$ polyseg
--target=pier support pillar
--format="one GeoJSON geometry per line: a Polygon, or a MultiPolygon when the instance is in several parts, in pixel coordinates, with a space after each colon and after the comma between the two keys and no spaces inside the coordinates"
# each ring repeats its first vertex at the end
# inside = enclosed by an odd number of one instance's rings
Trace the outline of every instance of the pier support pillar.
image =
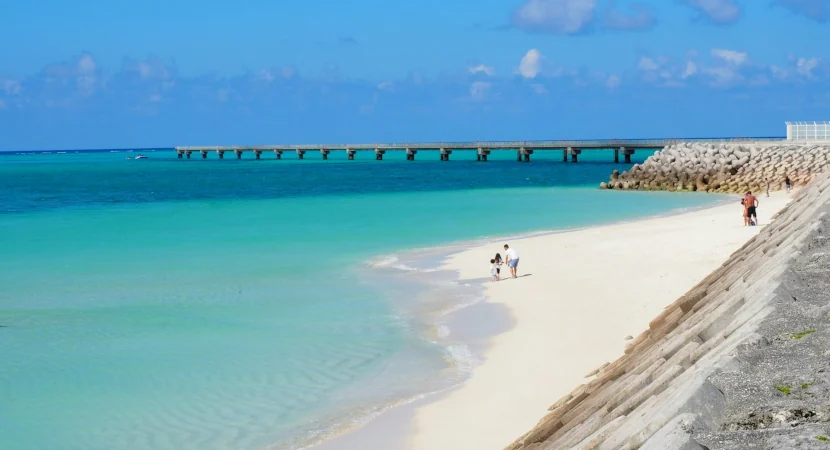
{"type": "Polygon", "coordinates": [[[192,152],[190,151],[185,152],[186,154],[186,158],[189,159],[191,158],[191,154],[192,152]]]}
{"type": "Polygon", "coordinates": [[[261,151],[257,150],[254,151],[256,161],[261,159],[261,151]]]}
{"type": "Polygon", "coordinates": [[[615,149],[614,152],[614,163],[617,164],[619,163],[619,149],[615,149]]]}
{"type": "Polygon", "coordinates": [[[280,160],[282,156],[283,151],[281,150],[274,150],[274,152],[276,156],[277,159],[280,160]]]}
{"type": "Polygon", "coordinates": [[[201,154],[203,159],[207,159],[207,156],[208,152],[206,151],[202,151],[200,152],[201,154]]]}
{"type": "Polygon", "coordinates": [[[327,160],[330,152],[331,151],[326,149],[322,149],[320,150],[322,157],[323,160],[327,160]]]}
{"type": "Polygon", "coordinates": [[[183,155],[183,152],[179,151],[178,153],[177,151],[178,158],[181,159],[182,159],[183,155]]]}
{"type": "Polygon", "coordinates": [[[406,159],[409,161],[414,161],[415,159],[415,155],[417,154],[417,150],[407,148],[406,151],[406,159]]]}
{"type": "Polygon", "coordinates": [[[520,150],[524,162],[530,162],[530,155],[534,154],[532,149],[527,149],[523,147],[520,150]]]}
{"type": "Polygon", "coordinates": [[[375,149],[376,156],[376,160],[381,161],[379,160],[383,160],[383,156],[385,152],[385,150],[377,149],[375,149]]]}
{"type": "Polygon", "coordinates": [[[449,161],[452,150],[441,148],[440,151],[440,160],[443,161],[449,161]]]}
{"type": "Polygon", "coordinates": [[[347,155],[347,159],[350,160],[354,160],[355,158],[356,151],[351,149],[346,149],[347,155]]]}
{"type": "Polygon", "coordinates": [[[522,162],[522,152],[520,148],[518,151],[517,149],[517,162],[522,162]]]}
{"type": "Polygon", "coordinates": [[[224,151],[220,151],[222,150],[218,151],[217,151],[219,158],[219,159],[223,159],[224,157],[224,151]]]}
{"type": "Polygon", "coordinates": [[[569,149],[564,149],[563,152],[563,162],[568,162],[569,149]]]}
{"type": "Polygon", "coordinates": [[[580,149],[569,147],[568,150],[568,154],[570,154],[572,163],[577,163],[578,161],[578,155],[581,154],[581,149],[580,149]]]}
{"type": "Polygon", "coordinates": [[[635,153],[634,149],[622,147],[621,150],[623,150],[624,160],[625,164],[630,164],[631,162],[631,156],[635,153]]]}
{"type": "Polygon", "coordinates": [[[236,153],[237,159],[241,159],[242,155],[242,151],[241,150],[238,150],[234,151],[235,155],[236,153]]]}
{"type": "Polygon", "coordinates": [[[304,159],[304,155],[306,151],[304,150],[296,150],[298,157],[299,160],[303,160],[304,159]]]}

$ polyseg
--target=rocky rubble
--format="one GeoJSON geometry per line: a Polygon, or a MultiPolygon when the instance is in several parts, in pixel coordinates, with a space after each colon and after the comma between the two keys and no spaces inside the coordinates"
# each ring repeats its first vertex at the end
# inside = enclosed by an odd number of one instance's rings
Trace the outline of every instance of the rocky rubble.
{"type": "Polygon", "coordinates": [[[684,143],[666,147],[649,158],[642,164],[636,164],[629,170],[621,173],[615,169],[609,181],[601,183],[600,187],[604,189],[688,191],[701,191],[723,193],[736,193],[748,191],[764,191],[768,184],[771,191],[783,189],[785,177],[789,177],[794,184],[802,186],[810,182],[816,175],[830,169],[830,145],[798,144],[772,145],[684,143]]]}

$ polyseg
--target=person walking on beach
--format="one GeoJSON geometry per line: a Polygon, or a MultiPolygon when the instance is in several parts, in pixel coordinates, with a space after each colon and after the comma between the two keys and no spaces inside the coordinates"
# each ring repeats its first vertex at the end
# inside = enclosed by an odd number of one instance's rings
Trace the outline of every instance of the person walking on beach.
{"type": "Polygon", "coordinates": [[[499,280],[500,278],[500,269],[504,262],[504,261],[501,256],[500,253],[496,253],[495,257],[494,258],[496,266],[496,270],[499,280]]]}
{"type": "Polygon", "coordinates": [[[505,244],[504,249],[506,252],[506,261],[511,274],[512,278],[517,278],[517,267],[519,263],[519,256],[518,252],[514,249],[510,248],[509,245],[505,244]]]}
{"type": "Polygon", "coordinates": [[[494,281],[498,281],[499,277],[498,269],[496,264],[496,260],[495,259],[491,259],[490,261],[491,265],[490,264],[491,281],[496,282],[494,281]]]}
{"type": "Polygon", "coordinates": [[[744,205],[746,209],[745,221],[745,225],[757,225],[758,223],[756,208],[759,204],[759,200],[753,195],[752,195],[751,191],[747,191],[744,200],[744,205]]]}
{"type": "Polygon", "coordinates": [[[789,194],[792,186],[791,181],[788,175],[785,178],[785,184],[786,192],[789,194]]]}

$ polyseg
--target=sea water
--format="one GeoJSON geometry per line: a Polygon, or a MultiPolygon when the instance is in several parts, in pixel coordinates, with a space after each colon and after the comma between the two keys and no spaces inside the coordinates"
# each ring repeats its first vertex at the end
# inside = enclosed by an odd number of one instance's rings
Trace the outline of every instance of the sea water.
{"type": "MultiPolygon", "coordinates": [[[[437,153],[420,152],[414,162],[390,151],[382,162],[361,151],[354,162],[335,152],[325,162],[310,151],[303,162],[287,154],[282,161],[265,152],[262,160],[226,158],[180,160],[170,151],[147,152],[149,159],[133,160],[130,153],[0,154],[0,449],[233,449],[297,448],[371,417],[383,408],[463,380],[475,360],[461,344],[445,342],[430,322],[435,314],[474,302],[481,293],[439,271],[441,246],[469,241],[625,220],[710,204],[715,198],[690,194],[604,192],[596,187],[615,167],[610,152],[582,153],[580,164],[562,164],[560,152],[536,152],[531,163],[516,163],[514,152],[494,152],[489,163],[476,163],[474,152],[453,152],[451,162],[438,162],[437,153]],[[410,249],[421,249],[413,271],[410,249]]],[[[482,261],[482,278],[487,277],[489,261],[482,261]]]]}

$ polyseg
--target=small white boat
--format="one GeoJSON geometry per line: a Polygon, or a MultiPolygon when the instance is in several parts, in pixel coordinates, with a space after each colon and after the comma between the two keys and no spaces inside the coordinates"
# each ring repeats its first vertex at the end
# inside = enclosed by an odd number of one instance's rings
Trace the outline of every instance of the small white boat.
{"type": "Polygon", "coordinates": [[[140,154],[134,157],[136,158],[133,158],[137,160],[140,159],[148,159],[149,157],[144,155],[140,155],[140,154]]]}

